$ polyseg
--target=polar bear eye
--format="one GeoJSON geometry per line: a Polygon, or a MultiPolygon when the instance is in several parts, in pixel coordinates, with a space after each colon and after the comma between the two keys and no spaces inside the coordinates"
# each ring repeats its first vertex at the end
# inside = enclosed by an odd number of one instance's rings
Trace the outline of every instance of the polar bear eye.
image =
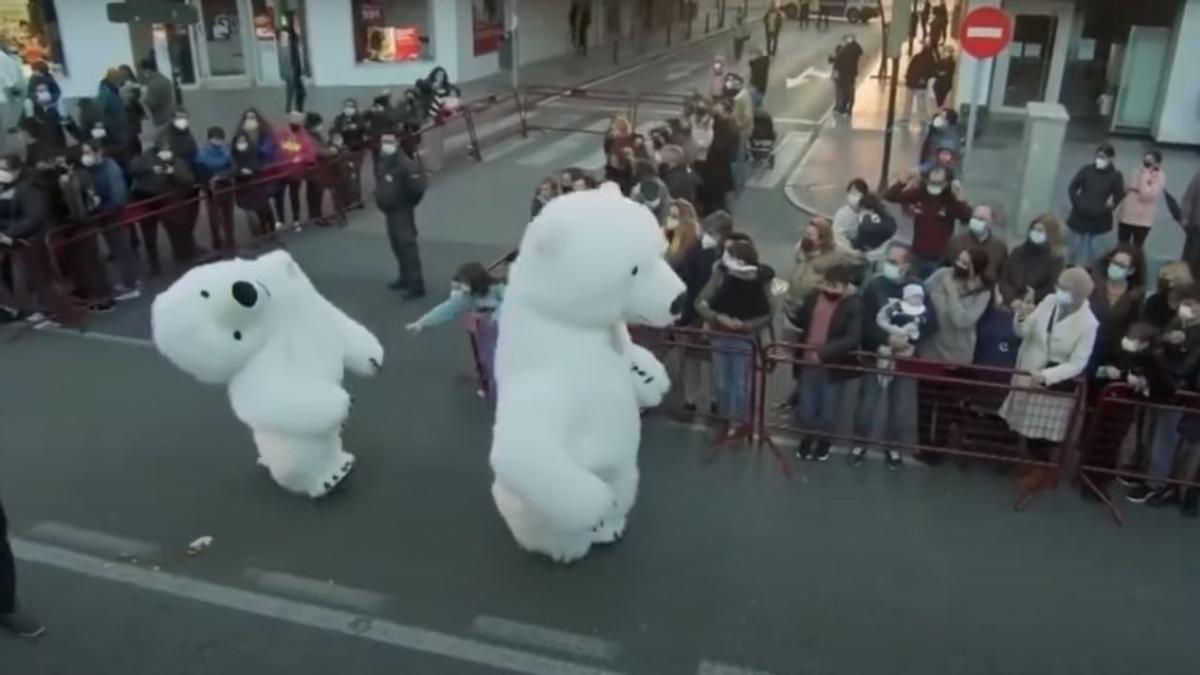
{"type": "Polygon", "coordinates": [[[233,335],[234,339],[238,341],[242,340],[242,333],[239,331],[235,331],[233,335]]]}
{"type": "Polygon", "coordinates": [[[639,269],[636,265],[632,270],[631,275],[635,276],[639,273],[639,269]]]}
{"type": "Polygon", "coordinates": [[[202,298],[206,299],[210,297],[210,295],[208,291],[204,290],[202,290],[200,294],[202,298]]]}

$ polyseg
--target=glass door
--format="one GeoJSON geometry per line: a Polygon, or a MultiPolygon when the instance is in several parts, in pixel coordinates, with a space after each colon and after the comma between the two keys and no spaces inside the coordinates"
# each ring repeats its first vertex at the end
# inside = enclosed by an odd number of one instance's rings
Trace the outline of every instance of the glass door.
{"type": "Polygon", "coordinates": [[[197,30],[201,39],[200,57],[202,73],[205,79],[220,78],[244,78],[247,74],[247,59],[243,28],[244,23],[240,12],[238,0],[195,0],[200,14],[200,23],[197,30]]]}
{"type": "Polygon", "coordinates": [[[1023,108],[1028,102],[1045,101],[1051,68],[1051,60],[1054,50],[1057,22],[1056,17],[1049,15],[1016,15],[1014,23],[1014,38],[1009,50],[1008,75],[1004,84],[1003,106],[1023,108]]]}
{"type": "Polygon", "coordinates": [[[1170,29],[1146,26],[1132,26],[1123,58],[1121,75],[1112,122],[1112,128],[1128,131],[1150,131],[1157,116],[1162,86],[1166,72],[1164,65],[1169,61],[1170,29]]]}

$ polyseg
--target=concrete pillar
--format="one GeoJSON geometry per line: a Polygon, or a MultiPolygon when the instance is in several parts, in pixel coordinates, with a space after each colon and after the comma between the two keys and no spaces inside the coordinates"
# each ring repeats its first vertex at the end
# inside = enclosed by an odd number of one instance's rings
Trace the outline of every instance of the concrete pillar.
{"type": "Polygon", "coordinates": [[[1016,192],[1008,209],[1009,217],[1006,237],[1010,247],[1020,243],[1025,235],[1028,224],[1039,215],[1051,210],[1056,201],[1054,192],[1068,124],[1070,117],[1063,105],[1057,103],[1031,102],[1026,105],[1024,129],[1017,175],[1016,192]]]}

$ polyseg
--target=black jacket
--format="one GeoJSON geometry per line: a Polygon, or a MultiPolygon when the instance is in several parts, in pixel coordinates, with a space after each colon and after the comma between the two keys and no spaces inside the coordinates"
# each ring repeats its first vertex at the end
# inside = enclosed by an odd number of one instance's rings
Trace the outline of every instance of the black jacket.
{"type": "Polygon", "coordinates": [[[861,46],[856,41],[848,44],[844,43],[838,45],[833,53],[828,59],[832,66],[833,71],[841,78],[854,78],[858,76],[859,63],[863,53],[861,46]]]}
{"type": "Polygon", "coordinates": [[[1125,196],[1125,183],[1122,173],[1112,166],[1103,170],[1098,169],[1091,163],[1081,168],[1072,180],[1068,188],[1071,209],[1067,223],[1071,230],[1081,234],[1103,234],[1111,231],[1113,227],[1113,211],[1125,196]]]}
{"type": "Polygon", "coordinates": [[[1003,302],[1007,307],[1015,300],[1023,298],[1027,288],[1034,289],[1034,303],[1039,302],[1047,295],[1054,291],[1058,276],[1063,269],[1064,263],[1063,259],[1052,251],[1048,244],[1036,245],[1027,241],[1012,249],[1000,270],[998,286],[1003,302]]]}
{"type": "Polygon", "coordinates": [[[683,199],[694,205],[696,196],[696,191],[700,180],[692,170],[686,165],[681,165],[662,172],[661,179],[667,188],[672,199],[683,199]]]}
{"type": "Polygon", "coordinates": [[[750,78],[749,76],[750,85],[761,94],[765,94],[767,90],[769,82],[769,76],[770,58],[765,55],[753,59],[749,62],[750,78]]]}
{"type": "Polygon", "coordinates": [[[678,324],[682,326],[692,326],[699,325],[699,318],[694,305],[701,291],[709,281],[718,258],[716,248],[706,249],[698,245],[688,251],[684,258],[683,263],[676,272],[685,284],[688,301],[678,324]]]}
{"type": "Polygon", "coordinates": [[[913,56],[908,65],[905,76],[905,83],[907,87],[914,89],[922,89],[926,87],[930,79],[935,76],[936,59],[931,48],[927,47],[913,56]]]}
{"type": "MultiPolygon", "coordinates": [[[[827,365],[857,365],[855,354],[862,346],[863,316],[862,302],[857,293],[853,293],[842,298],[833,312],[826,341],[816,351],[821,363],[827,365]]],[[[807,342],[813,312],[819,298],[820,291],[814,290],[806,297],[804,302],[787,316],[790,324],[801,332],[800,341],[807,342]]],[[[859,375],[855,370],[835,370],[830,373],[832,379],[847,379],[859,375]]]]}
{"type": "Polygon", "coordinates": [[[191,129],[180,130],[169,124],[160,134],[158,140],[161,141],[165,140],[167,145],[174,155],[182,160],[195,172],[198,162],[198,146],[191,129]]]}
{"type": "Polygon", "coordinates": [[[14,239],[30,239],[41,235],[47,230],[49,223],[48,197],[45,191],[36,184],[36,177],[27,169],[9,189],[0,190],[0,232],[14,239]]]}
{"type": "Polygon", "coordinates": [[[426,176],[424,168],[399,150],[390,157],[381,156],[375,163],[376,204],[384,212],[415,208],[422,199],[426,189],[426,176]]]}
{"type": "Polygon", "coordinates": [[[715,119],[713,126],[713,139],[705,159],[701,165],[699,171],[704,190],[714,195],[719,195],[732,191],[734,187],[732,164],[735,158],[739,142],[738,132],[730,119],[715,119]]]}
{"type": "Polygon", "coordinates": [[[362,148],[366,142],[368,122],[360,112],[349,116],[343,113],[335,117],[331,128],[333,132],[341,133],[346,146],[356,150],[362,148]]]}
{"type": "Polygon", "coordinates": [[[168,161],[161,160],[153,149],[134,159],[131,165],[131,175],[133,179],[133,193],[140,198],[155,197],[175,193],[183,194],[196,182],[191,168],[186,161],[177,154],[168,161]],[[156,172],[154,167],[159,167],[161,171],[156,172]],[[169,167],[171,172],[166,172],[169,167]]]}
{"type": "MultiPolygon", "coordinates": [[[[862,347],[864,351],[874,352],[881,346],[887,344],[889,335],[878,325],[877,316],[879,312],[889,301],[901,298],[904,286],[914,283],[921,284],[920,280],[910,278],[895,282],[882,275],[876,275],[868,280],[860,292],[862,311],[862,347]]],[[[925,326],[921,329],[918,344],[931,338],[937,331],[937,317],[931,302],[926,302],[925,326]]]]}

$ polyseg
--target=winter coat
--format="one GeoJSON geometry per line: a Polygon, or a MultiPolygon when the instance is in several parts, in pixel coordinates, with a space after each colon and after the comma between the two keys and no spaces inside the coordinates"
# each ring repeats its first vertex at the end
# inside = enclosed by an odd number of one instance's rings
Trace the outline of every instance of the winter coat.
{"type": "Polygon", "coordinates": [[[1072,207],[1067,222],[1070,229],[1076,233],[1095,235],[1110,232],[1113,228],[1113,209],[1123,200],[1125,193],[1124,179],[1120,171],[1111,166],[1103,170],[1098,169],[1091,163],[1080,169],[1070,183],[1068,190],[1068,196],[1072,207]]]}
{"type": "Polygon", "coordinates": [[[1001,269],[997,282],[1003,304],[1007,307],[1015,300],[1023,299],[1027,289],[1032,288],[1034,292],[1034,302],[1039,302],[1048,295],[1054,292],[1057,279],[1064,266],[1063,258],[1053,252],[1048,244],[1036,245],[1026,241],[1012,249],[1001,269]]]}
{"type": "Polygon", "coordinates": [[[661,177],[672,199],[684,199],[694,206],[696,198],[696,193],[700,180],[688,165],[680,165],[663,172],[661,177]]]}
{"type": "Polygon", "coordinates": [[[175,156],[182,159],[194,172],[197,167],[198,145],[190,129],[179,130],[172,125],[168,125],[158,135],[157,142],[161,143],[165,141],[167,146],[175,156]]]}
{"type": "Polygon", "coordinates": [[[703,190],[708,191],[710,195],[721,195],[734,190],[734,182],[732,166],[739,146],[739,139],[737,130],[729,120],[717,119],[713,125],[713,140],[706,157],[699,167],[699,172],[703,185],[703,190]]]}
{"type": "MultiPolygon", "coordinates": [[[[861,290],[863,327],[862,334],[862,349],[874,353],[879,347],[887,344],[889,336],[879,325],[876,319],[879,312],[889,301],[902,298],[903,288],[908,285],[921,282],[913,277],[894,282],[885,276],[877,275],[868,280],[861,290]]],[[[925,324],[921,330],[918,346],[932,338],[938,330],[937,311],[930,303],[926,303],[925,324]]]]}
{"type": "Polygon", "coordinates": [[[343,113],[336,116],[331,127],[332,131],[341,134],[346,146],[355,150],[361,149],[366,144],[367,126],[367,121],[362,114],[357,113],[351,116],[347,116],[343,113]]]}
{"type": "Polygon", "coordinates": [[[750,60],[749,65],[749,80],[750,86],[761,94],[765,94],[769,84],[769,79],[770,57],[763,55],[750,60]]]}
{"type": "Polygon", "coordinates": [[[913,251],[917,256],[930,260],[940,260],[948,244],[956,223],[968,221],[973,213],[970,205],[958,199],[953,190],[948,187],[939,195],[931,195],[923,183],[909,189],[905,184],[897,182],[888,189],[884,196],[886,200],[909,207],[913,215],[913,251]]]}
{"type": "Polygon", "coordinates": [[[816,252],[811,255],[804,254],[802,250],[797,249],[795,256],[795,265],[788,279],[788,288],[786,296],[786,300],[789,305],[800,306],[824,278],[826,273],[831,269],[837,266],[849,263],[853,258],[851,252],[835,246],[829,250],[816,252]]]}
{"type": "Polygon", "coordinates": [[[992,300],[987,288],[981,286],[963,293],[953,275],[954,267],[941,267],[926,280],[927,305],[931,305],[939,318],[939,328],[932,340],[925,342],[919,352],[922,358],[958,365],[966,365],[973,362],[977,335],[977,325],[992,300]]]}
{"type": "Polygon", "coordinates": [[[905,76],[905,83],[908,88],[922,90],[927,87],[929,81],[935,74],[936,59],[932,49],[927,47],[913,56],[908,65],[905,76]]]}
{"type": "Polygon", "coordinates": [[[269,207],[270,199],[275,189],[276,181],[267,180],[263,170],[268,168],[269,161],[262,158],[260,149],[252,147],[243,152],[232,149],[231,156],[234,166],[235,203],[241,209],[251,211],[269,207]]]}
{"type": "Polygon", "coordinates": [[[168,161],[163,161],[153,149],[135,159],[131,165],[131,173],[133,180],[133,194],[139,198],[152,198],[175,193],[184,194],[191,189],[195,181],[192,169],[184,159],[177,154],[168,161]],[[157,166],[161,171],[155,172],[157,166]]]}
{"type": "Polygon", "coordinates": [[[0,190],[0,232],[11,238],[21,240],[39,237],[48,230],[50,215],[47,193],[35,183],[36,177],[27,169],[8,189],[0,190]]]}
{"type": "MultiPolygon", "coordinates": [[[[815,349],[816,355],[822,365],[853,365],[857,363],[855,353],[861,348],[864,317],[862,302],[857,293],[851,292],[840,299],[831,317],[825,342],[815,349]]],[[[814,289],[805,298],[801,305],[787,314],[788,323],[799,335],[799,343],[808,343],[808,335],[814,310],[820,297],[820,291],[814,289]]],[[[836,380],[843,380],[859,376],[859,372],[852,370],[836,369],[829,372],[829,378],[836,380]]]]}
{"type": "MultiPolygon", "coordinates": [[[[719,311],[710,304],[718,297],[728,276],[723,265],[715,264],[708,281],[700,292],[695,303],[695,310],[703,321],[715,331],[729,333],[733,331],[717,323],[716,317],[719,311]]],[[[758,339],[761,332],[769,328],[773,317],[773,305],[771,301],[770,286],[774,273],[769,266],[759,264],[760,274],[754,282],[759,285],[764,296],[765,312],[754,316],[741,318],[743,325],[742,334],[758,339]]]]}
{"type": "Polygon", "coordinates": [[[101,211],[110,211],[122,208],[128,203],[129,196],[124,173],[118,164],[112,159],[105,156],[102,161],[86,169],[90,177],[95,193],[99,199],[99,203],[96,208],[101,211]]]}
{"type": "Polygon", "coordinates": [[[861,46],[856,41],[848,44],[841,43],[836,47],[835,51],[828,59],[832,65],[832,69],[837,79],[853,79],[857,77],[859,68],[859,63],[863,54],[861,46]]]}
{"type": "Polygon", "coordinates": [[[695,305],[700,293],[708,283],[718,259],[716,248],[708,249],[698,245],[691,248],[686,254],[680,268],[675,271],[685,284],[688,301],[681,317],[677,323],[681,326],[695,326],[699,324],[699,316],[696,311],[695,305]]]}
{"type": "Polygon", "coordinates": [[[1094,288],[1090,300],[1090,308],[1098,323],[1097,337],[1089,373],[1094,373],[1096,366],[1109,364],[1119,351],[1121,339],[1126,335],[1131,325],[1140,319],[1144,302],[1144,289],[1130,286],[1114,306],[1109,304],[1107,294],[1106,282],[1099,273],[1094,276],[1094,288]]]}
{"type": "Polygon", "coordinates": [[[316,161],[318,150],[318,145],[316,141],[308,131],[304,129],[293,130],[290,126],[286,126],[274,132],[274,143],[277,150],[275,160],[281,165],[289,166],[310,164],[316,161]]]}
{"type": "Polygon", "coordinates": [[[152,123],[156,129],[161,129],[170,123],[174,116],[176,108],[174,87],[170,79],[156,71],[148,71],[142,77],[142,85],[145,92],[143,102],[150,115],[152,123]]]}
{"type": "Polygon", "coordinates": [[[100,82],[96,99],[100,108],[102,120],[107,133],[112,142],[121,143],[127,142],[129,135],[129,120],[119,88],[115,86],[106,79],[100,82]]]}
{"type": "Polygon", "coordinates": [[[1008,247],[994,233],[990,233],[986,240],[981,241],[972,233],[968,230],[964,230],[951,237],[947,247],[943,262],[947,264],[952,264],[964,250],[972,248],[981,248],[987,253],[988,261],[984,276],[993,281],[997,280],[1009,254],[1008,247]]]}
{"type": "MultiPolygon", "coordinates": [[[[1016,368],[1023,373],[1042,374],[1048,387],[1083,375],[1088,366],[1099,323],[1086,302],[1074,312],[1064,317],[1055,295],[1051,294],[1042,300],[1031,314],[1023,320],[1014,314],[1014,330],[1023,341],[1018,353],[1016,368]],[[1054,322],[1052,330],[1048,327],[1053,318],[1054,322]]],[[[1011,391],[1000,408],[1000,415],[1016,433],[1027,438],[1062,441],[1066,436],[1076,403],[1075,398],[1063,394],[1051,395],[1025,391],[1011,391]]],[[[1029,375],[1017,374],[1011,380],[1012,387],[1025,388],[1033,386],[1029,375]]]]}
{"type": "Polygon", "coordinates": [[[1166,174],[1162,169],[1150,170],[1141,166],[1128,179],[1127,190],[1117,209],[1117,222],[1125,224],[1149,228],[1154,224],[1158,201],[1165,189],[1166,183],[1166,174]]]}
{"type": "Polygon", "coordinates": [[[381,211],[388,212],[414,209],[422,199],[426,189],[426,176],[424,168],[400,150],[389,157],[381,156],[375,163],[376,204],[381,211]]]}

